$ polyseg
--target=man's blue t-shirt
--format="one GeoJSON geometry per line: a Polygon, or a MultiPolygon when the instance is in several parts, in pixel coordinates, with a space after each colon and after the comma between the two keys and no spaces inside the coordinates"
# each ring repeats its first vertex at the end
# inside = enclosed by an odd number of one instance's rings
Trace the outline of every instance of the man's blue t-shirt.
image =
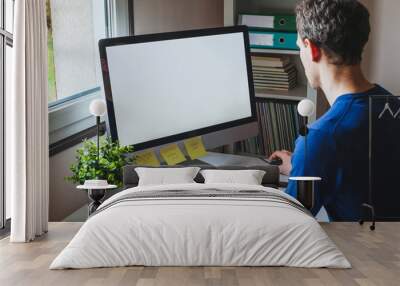
{"type": "MultiPolygon", "coordinates": [[[[317,184],[315,190],[315,204],[312,212],[315,216],[323,205],[333,221],[354,221],[360,219],[361,204],[365,202],[368,194],[368,175],[369,161],[368,157],[369,139],[369,95],[389,95],[388,91],[377,85],[376,87],[364,93],[344,94],[338,98],[327,113],[309,127],[309,132],[307,136],[307,157],[305,161],[305,140],[302,135],[297,139],[295,150],[292,157],[292,167],[291,176],[314,176],[321,177],[322,181],[317,184]]],[[[290,181],[286,192],[296,198],[296,182],[290,181]]]]}

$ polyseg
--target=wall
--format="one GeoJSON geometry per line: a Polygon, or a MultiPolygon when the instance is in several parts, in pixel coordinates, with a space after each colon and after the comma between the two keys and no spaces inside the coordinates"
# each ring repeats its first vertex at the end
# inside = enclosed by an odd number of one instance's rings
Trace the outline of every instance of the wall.
{"type": "Polygon", "coordinates": [[[380,84],[387,89],[396,95],[400,95],[400,79],[399,75],[400,61],[400,39],[398,29],[400,26],[400,19],[399,15],[400,7],[400,1],[396,0],[361,0],[369,9],[371,16],[371,32],[370,41],[366,48],[364,56],[364,69],[369,79],[373,82],[380,84]]]}
{"type": "Polygon", "coordinates": [[[224,15],[223,0],[138,0],[134,0],[134,12],[135,34],[139,35],[140,34],[164,32],[192,29],[216,27],[223,26],[224,22],[223,13],[224,15]]]}
{"type": "Polygon", "coordinates": [[[75,162],[75,155],[76,149],[82,145],[77,145],[62,152],[50,157],[50,183],[49,187],[50,191],[49,196],[49,221],[60,221],[73,212],[81,207],[88,202],[87,194],[85,191],[77,190],[73,184],[64,180],[65,177],[70,175],[69,166],[75,162]]]}

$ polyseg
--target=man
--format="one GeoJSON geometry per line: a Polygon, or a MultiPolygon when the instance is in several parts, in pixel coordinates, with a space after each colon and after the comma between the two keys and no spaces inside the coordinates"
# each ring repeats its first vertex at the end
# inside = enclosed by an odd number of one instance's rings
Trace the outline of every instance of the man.
{"type": "MultiPolygon", "coordinates": [[[[283,162],[280,168],[281,173],[293,176],[318,176],[322,178],[315,191],[316,199],[313,214],[317,213],[323,205],[332,220],[341,220],[354,221],[360,218],[361,203],[365,202],[368,191],[368,109],[369,95],[379,95],[390,94],[385,89],[368,81],[363,74],[361,68],[362,53],[370,34],[369,12],[362,4],[355,0],[301,0],[296,8],[298,32],[298,42],[301,60],[304,66],[306,75],[312,87],[322,89],[331,106],[330,110],[322,117],[311,125],[307,140],[307,161],[304,157],[305,142],[304,137],[299,137],[296,142],[296,147],[293,155],[286,151],[278,151],[273,154],[270,159],[280,158],[283,162]]],[[[286,192],[296,197],[296,186],[295,182],[290,182],[286,192]]]]}

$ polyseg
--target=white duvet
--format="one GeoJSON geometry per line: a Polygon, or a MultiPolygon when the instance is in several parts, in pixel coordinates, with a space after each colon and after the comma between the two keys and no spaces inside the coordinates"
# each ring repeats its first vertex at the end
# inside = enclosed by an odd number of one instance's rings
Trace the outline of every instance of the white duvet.
{"type": "MultiPolygon", "coordinates": [[[[187,184],[144,187],[137,187],[126,190],[112,197],[103,203],[100,207],[110,206],[87,220],[68,245],[51,264],[50,269],[108,267],[135,265],[154,266],[274,266],[351,268],[350,264],[341,252],[323,230],[314,218],[290,205],[269,201],[254,199],[213,198],[157,199],[121,202],[114,205],[108,205],[120,197],[133,192],[172,190],[201,190],[205,188],[205,184],[187,184]]],[[[256,186],[222,184],[214,185],[207,184],[207,188],[216,188],[220,190],[261,190],[289,198],[286,194],[274,189],[256,186]]]]}

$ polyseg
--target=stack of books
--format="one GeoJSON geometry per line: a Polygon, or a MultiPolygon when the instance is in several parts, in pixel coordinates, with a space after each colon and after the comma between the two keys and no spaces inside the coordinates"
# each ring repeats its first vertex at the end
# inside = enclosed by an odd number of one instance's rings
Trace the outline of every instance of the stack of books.
{"type": "Polygon", "coordinates": [[[255,89],[261,92],[266,89],[266,90],[281,91],[288,91],[296,87],[297,83],[297,70],[294,64],[290,62],[290,57],[276,57],[256,56],[252,56],[252,60],[253,74],[255,89]]]}

